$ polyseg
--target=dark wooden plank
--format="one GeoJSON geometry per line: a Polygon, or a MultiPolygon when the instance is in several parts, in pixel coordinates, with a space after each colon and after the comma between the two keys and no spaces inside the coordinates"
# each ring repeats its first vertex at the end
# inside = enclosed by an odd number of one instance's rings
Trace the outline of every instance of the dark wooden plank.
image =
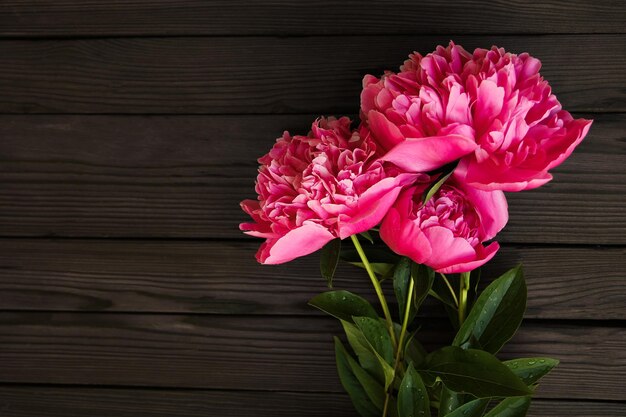
{"type": "MultiPolygon", "coordinates": [[[[223,242],[183,242],[95,240],[6,240],[0,240],[0,309],[17,310],[147,312],[234,314],[308,315],[318,313],[305,302],[326,287],[318,272],[318,257],[313,255],[286,265],[270,267],[257,264],[253,256],[258,245],[251,243],[223,242]]],[[[559,319],[626,319],[626,313],[622,307],[626,302],[626,284],[621,271],[626,270],[626,250],[620,249],[539,248],[505,247],[483,270],[484,283],[520,262],[524,262],[529,291],[527,318],[559,319]]],[[[358,293],[374,301],[373,291],[362,270],[347,265],[338,269],[335,285],[358,293]]],[[[424,309],[424,314],[441,316],[443,312],[433,304],[424,309]]],[[[388,295],[394,294],[390,288],[386,288],[388,295]]]]}
{"type": "MultiPolygon", "coordinates": [[[[160,237],[241,237],[237,224],[247,219],[237,206],[240,200],[255,196],[253,185],[257,167],[256,158],[265,153],[285,128],[295,133],[306,133],[314,116],[305,115],[285,116],[46,116],[0,115],[0,184],[0,236],[160,237]]],[[[499,238],[503,242],[533,243],[626,244],[626,168],[624,164],[626,114],[597,114],[590,134],[569,160],[555,171],[556,179],[541,189],[509,195],[511,221],[499,238]]]]}
{"type": "Polygon", "coordinates": [[[0,67],[0,112],[9,113],[325,113],[357,112],[362,77],[369,72],[380,73],[385,69],[396,69],[409,53],[415,50],[426,53],[433,50],[437,44],[447,44],[450,38],[470,49],[490,46],[495,43],[515,52],[527,51],[544,61],[543,74],[551,83],[565,107],[573,111],[626,111],[626,37],[618,35],[476,36],[384,36],[273,38],[226,37],[216,38],[126,38],[50,41],[10,40],[0,43],[0,55],[4,58],[0,67]]]}
{"type": "Polygon", "coordinates": [[[372,34],[429,34],[450,32],[472,34],[509,33],[623,33],[626,10],[621,4],[611,0],[597,0],[592,3],[584,0],[549,0],[540,2],[457,0],[453,1],[435,0],[420,2],[397,0],[383,2],[348,0],[342,2],[291,0],[264,2],[214,0],[210,2],[194,0],[184,0],[173,3],[167,0],[93,1],[66,0],[43,4],[35,0],[4,1],[0,14],[0,36],[9,37],[76,36],[204,35],[303,35],[372,34]]]}
{"type": "MultiPolygon", "coordinates": [[[[3,417],[109,417],[113,415],[117,417],[196,417],[219,416],[291,417],[295,416],[310,417],[358,417],[346,395],[335,393],[258,392],[250,391],[216,391],[194,390],[175,391],[167,390],[80,388],[52,387],[17,387],[5,386],[0,388],[0,407],[3,417]]],[[[527,417],[623,417],[626,413],[626,404],[607,402],[591,402],[535,399],[532,404],[527,417]]]]}
{"type": "MultiPolygon", "coordinates": [[[[330,318],[255,317],[251,316],[229,317],[217,316],[45,313],[6,313],[0,313],[0,382],[9,383],[129,385],[224,389],[316,391],[341,392],[335,369],[331,335],[340,332],[340,325],[330,318]]],[[[543,398],[559,398],[623,400],[623,392],[619,381],[626,377],[626,333],[622,328],[528,323],[503,352],[503,357],[545,355],[562,360],[558,371],[546,378],[537,395],[543,398]]],[[[442,320],[427,319],[420,333],[427,346],[449,343],[442,320]]]]}

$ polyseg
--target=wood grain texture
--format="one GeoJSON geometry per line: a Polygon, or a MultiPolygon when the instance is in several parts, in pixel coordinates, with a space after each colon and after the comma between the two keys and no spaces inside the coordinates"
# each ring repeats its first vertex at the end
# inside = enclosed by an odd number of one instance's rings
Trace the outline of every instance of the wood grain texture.
{"type": "MultiPolygon", "coordinates": [[[[261,266],[253,259],[258,244],[235,242],[185,242],[94,240],[10,240],[0,240],[0,309],[11,310],[88,311],[234,314],[309,315],[318,313],[305,302],[327,288],[318,273],[318,257],[311,256],[280,266],[261,266]]],[[[626,282],[621,271],[626,270],[626,250],[560,247],[548,248],[503,247],[497,257],[482,270],[485,283],[520,262],[524,263],[529,291],[528,307],[525,317],[539,319],[626,319],[626,313],[622,307],[626,302],[626,282]]],[[[338,270],[334,285],[360,294],[374,301],[373,290],[362,270],[346,265],[338,270]]],[[[422,310],[426,316],[441,316],[445,313],[433,302],[422,310]]],[[[392,288],[386,288],[387,294],[393,294],[392,288]]]]}
{"type": "Polygon", "coordinates": [[[451,37],[469,50],[496,44],[518,53],[527,51],[544,61],[542,75],[549,80],[565,108],[571,111],[626,111],[626,37],[619,35],[479,36],[465,35],[368,37],[366,36],[282,38],[221,37],[217,38],[122,38],[81,40],[8,40],[0,43],[0,90],[2,94],[0,113],[221,113],[357,113],[362,77],[367,73],[381,74],[384,69],[396,69],[412,51],[430,52],[439,44],[447,44],[451,37]]]}
{"type": "MultiPolygon", "coordinates": [[[[0,382],[52,384],[125,385],[223,389],[313,391],[343,392],[336,376],[331,335],[340,333],[340,325],[331,318],[254,317],[250,316],[229,317],[219,316],[40,313],[6,313],[0,313],[0,362],[0,382]]],[[[626,333],[620,327],[595,327],[544,323],[527,323],[503,352],[503,357],[551,356],[562,360],[558,370],[546,377],[537,395],[544,398],[623,400],[620,381],[626,376],[626,333]]],[[[420,332],[420,340],[430,347],[449,342],[444,321],[428,319],[420,332]]]]}
{"type": "MultiPolygon", "coordinates": [[[[243,198],[254,198],[254,179],[257,167],[256,159],[267,151],[285,128],[295,133],[306,134],[314,115],[269,116],[49,116],[0,115],[0,184],[0,236],[156,237],[239,238],[238,223],[247,219],[237,205],[243,198]]],[[[509,194],[510,222],[498,239],[504,242],[534,243],[626,244],[626,166],[623,161],[626,144],[624,114],[597,114],[590,134],[569,160],[555,170],[555,180],[538,190],[509,194]]]]}
{"type": "Polygon", "coordinates": [[[597,0],[592,3],[584,0],[548,0],[540,2],[517,1],[435,0],[424,2],[397,0],[383,2],[352,0],[337,2],[322,0],[315,1],[293,0],[264,1],[254,2],[238,0],[214,0],[210,2],[197,0],[180,0],[174,3],[167,0],[93,0],[89,1],[69,0],[42,3],[36,0],[4,1],[0,13],[0,36],[9,37],[83,36],[226,35],[282,35],[395,34],[434,34],[452,30],[456,33],[473,34],[514,33],[623,33],[626,14],[612,0],[597,0]],[[447,24],[440,24],[443,15],[447,24]]]}
{"type": "MultiPolygon", "coordinates": [[[[246,391],[162,390],[47,387],[0,387],[0,407],[3,417],[111,417],[204,417],[211,416],[234,417],[246,416],[265,417],[291,417],[295,416],[308,417],[358,417],[347,395],[335,393],[256,392],[246,391]]],[[[626,404],[599,402],[568,402],[557,400],[535,399],[532,404],[527,417],[623,417],[626,413],[626,404]]]]}

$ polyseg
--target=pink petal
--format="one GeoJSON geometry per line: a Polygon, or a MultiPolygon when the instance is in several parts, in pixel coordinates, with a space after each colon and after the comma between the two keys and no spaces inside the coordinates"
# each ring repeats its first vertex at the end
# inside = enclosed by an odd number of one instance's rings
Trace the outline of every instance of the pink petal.
{"type": "Polygon", "coordinates": [[[400,143],[384,155],[381,159],[392,163],[404,170],[411,172],[422,172],[434,170],[446,164],[454,161],[474,151],[477,145],[473,140],[461,135],[450,135],[446,136],[434,136],[415,139],[408,139],[400,143]]]}
{"type": "Polygon", "coordinates": [[[470,110],[469,99],[466,93],[462,93],[459,84],[455,84],[451,87],[446,108],[446,120],[448,124],[455,123],[466,124],[466,125],[470,123],[469,108],[470,110]]]}
{"type": "Polygon", "coordinates": [[[548,165],[547,169],[553,168],[561,164],[565,159],[569,157],[574,150],[586,136],[594,120],[576,119],[565,128],[568,130],[567,134],[567,138],[563,138],[560,149],[549,149],[549,158],[554,160],[548,165]],[[563,145],[567,145],[563,150],[563,145]]]}
{"type": "Polygon", "coordinates": [[[476,256],[476,250],[463,238],[456,238],[449,229],[439,226],[434,226],[422,230],[429,242],[432,249],[431,255],[426,262],[426,264],[437,270],[455,265],[455,264],[468,262],[474,260],[476,256]]]}
{"type": "Polygon", "coordinates": [[[546,171],[541,171],[526,169],[520,167],[496,166],[489,160],[482,162],[477,162],[472,156],[469,158],[465,158],[459,165],[455,171],[455,176],[460,180],[473,187],[486,191],[499,190],[513,192],[536,188],[550,181],[553,177],[546,171]]]}
{"type": "Polygon", "coordinates": [[[394,203],[401,190],[402,183],[411,178],[415,178],[415,175],[402,174],[400,178],[386,178],[376,184],[370,188],[359,198],[355,212],[349,216],[344,214],[339,216],[339,235],[342,240],[352,235],[366,231],[380,223],[389,209],[394,203]]]}
{"type": "Polygon", "coordinates": [[[492,239],[498,232],[502,230],[508,221],[508,206],[506,198],[503,192],[498,190],[490,191],[485,191],[477,189],[473,187],[463,187],[466,196],[473,204],[480,216],[482,232],[480,238],[481,241],[492,239]]]}
{"type": "Polygon", "coordinates": [[[394,252],[400,255],[408,257],[417,263],[423,264],[431,255],[432,249],[428,240],[416,224],[405,217],[407,213],[401,213],[393,206],[383,220],[380,230],[380,237],[394,252]]]}
{"type": "Polygon", "coordinates": [[[381,146],[385,150],[391,149],[396,145],[404,140],[404,136],[396,125],[392,124],[383,114],[372,109],[367,115],[369,127],[376,140],[381,146]]]}
{"type": "Polygon", "coordinates": [[[483,265],[491,259],[492,259],[499,249],[500,247],[497,242],[494,242],[489,245],[490,246],[484,247],[480,245],[474,249],[476,249],[476,259],[468,262],[460,263],[443,268],[437,271],[445,274],[448,273],[456,273],[469,272],[483,265]]]}
{"type": "Polygon", "coordinates": [[[371,110],[376,108],[375,100],[377,95],[381,89],[381,87],[375,84],[379,81],[377,78],[370,75],[366,75],[363,80],[363,89],[361,93],[361,110],[366,114],[371,110]]]}
{"type": "Polygon", "coordinates": [[[300,227],[292,230],[283,236],[275,240],[269,240],[261,246],[257,255],[259,262],[265,264],[278,264],[287,262],[299,257],[307,255],[321,249],[326,243],[336,237],[324,227],[318,224],[307,221],[300,227]]]}
{"type": "Polygon", "coordinates": [[[477,129],[477,131],[483,132],[491,122],[494,119],[499,115],[502,110],[505,90],[494,82],[489,80],[483,80],[480,84],[477,91],[477,98],[474,104],[474,118],[477,129]]]}

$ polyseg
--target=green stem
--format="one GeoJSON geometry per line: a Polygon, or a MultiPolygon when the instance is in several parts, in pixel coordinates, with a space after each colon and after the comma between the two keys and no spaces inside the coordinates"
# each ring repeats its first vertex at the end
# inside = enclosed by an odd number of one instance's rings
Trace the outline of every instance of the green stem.
{"type": "Polygon", "coordinates": [[[461,326],[465,320],[467,311],[467,307],[468,291],[470,287],[470,272],[465,272],[460,274],[460,285],[458,305],[459,306],[458,311],[459,326],[461,326]]]}
{"type": "Polygon", "coordinates": [[[379,281],[368,260],[360,244],[356,235],[351,236],[352,241],[371,280],[383,310],[388,330],[394,347],[397,347],[394,327],[390,312],[379,281]]]}
{"type": "MultiPolygon", "coordinates": [[[[414,281],[411,276],[403,321],[400,334],[396,351],[395,359],[394,364],[394,376],[397,371],[400,361],[402,354],[403,347],[407,329],[410,312],[410,308],[412,304],[412,298],[414,290],[414,281]]],[[[392,386],[390,386],[386,393],[382,417],[386,417],[388,408],[389,400],[390,399],[392,386]]]]}
{"type": "Polygon", "coordinates": [[[459,306],[459,302],[456,295],[454,290],[451,285],[445,274],[441,273],[440,274],[449,290],[457,307],[459,306]]]}

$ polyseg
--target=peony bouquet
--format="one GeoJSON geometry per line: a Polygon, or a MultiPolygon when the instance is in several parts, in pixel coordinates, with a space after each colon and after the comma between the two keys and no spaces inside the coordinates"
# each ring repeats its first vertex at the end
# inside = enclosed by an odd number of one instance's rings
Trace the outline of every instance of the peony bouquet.
{"type": "Polygon", "coordinates": [[[365,417],[385,416],[513,417],[526,415],[536,383],[558,363],[551,358],[523,358],[501,362],[495,355],[519,328],[526,305],[526,287],[520,265],[508,271],[478,293],[479,268],[496,254],[500,245],[493,240],[509,221],[505,193],[534,189],[551,180],[550,170],[563,162],[586,135],[592,121],[573,118],[561,105],[539,72],[540,61],[526,53],[515,55],[500,48],[476,49],[472,54],[452,42],[427,55],[411,54],[397,72],[364,76],[358,127],[348,117],[316,119],[307,136],[284,134],[260,161],[256,184],[257,200],[245,200],[240,204],[253,221],[239,225],[247,234],[265,239],[256,256],[262,264],[279,264],[321,250],[320,269],[330,288],[340,259],[366,270],[379,302],[382,315],[365,299],[346,290],[331,290],[314,297],[309,304],[339,319],[347,342],[334,338],[338,375],[359,414],[365,417]],[[450,345],[428,352],[420,342],[418,311],[428,296],[444,304],[456,333],[450,345]],[[396,299],[388,304],[382,285],[392,287],[396,299]],[[388,305],[397,305],[397,314],[388,305]]]}

